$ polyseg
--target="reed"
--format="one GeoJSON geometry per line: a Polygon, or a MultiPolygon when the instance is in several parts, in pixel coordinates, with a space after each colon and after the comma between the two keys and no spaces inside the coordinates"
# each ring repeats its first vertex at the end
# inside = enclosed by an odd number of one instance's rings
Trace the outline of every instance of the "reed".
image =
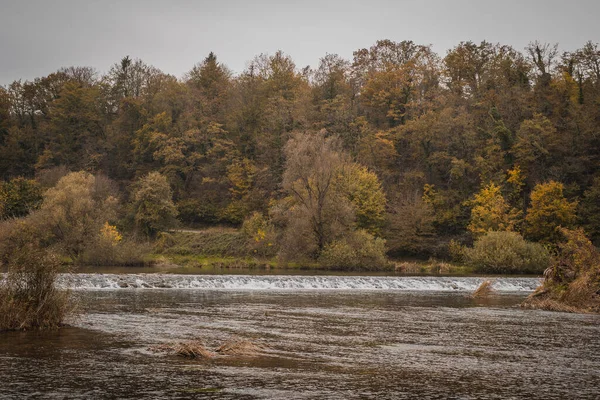
{"type": "Polygon", "coordinates": [[[54,255],[32,245],[28,245],[18,249],[12,254],[8,268],[8,272],[0,282],[0,331],[57,328],[63,325],[66,317],[74,311],[74,305],[70,298],[69,292],[56,287],[55,282],[60,266],[59,260],[54,255]]]}
{"type": "Polygon", "coordinates": [[[206,348],[202,342],[198,341],[191,341],[187,342],[184,342],[172,344],[163,344],[150,347],[149,350],[156,353],[168,353],[182,357],[196,359],[210,359],[214,357],[214,354],[206,348]]]}
{"type": "Polygon", "coordinates": [[[217,353],[222,355],[245,356],[255,356],[259,354],[263,349],[263,347],[252,342],[245,340],[234,339],[226,342],[222,345],[216,350],[217,353]]]}
{"type": "Polygon", "coordinates": [[[472,294],[472,298],[482,298],[487,297],[493,292],[492,283],[494,283],[490,280],[484,280],[479,286],[472,294]]]}

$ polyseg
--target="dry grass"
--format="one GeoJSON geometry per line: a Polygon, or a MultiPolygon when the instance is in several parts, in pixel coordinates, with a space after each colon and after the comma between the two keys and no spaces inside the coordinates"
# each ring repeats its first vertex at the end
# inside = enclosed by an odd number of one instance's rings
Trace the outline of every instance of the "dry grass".
{"type": "Polygon", "coordinates": [[[213,359],[216,355],[231,356],[255,356],[264,351],[264,347],[247,340],[236,339],[229,340],[220,346],[213,352],[206,348],[202,342],[198,341],[193,341],[170,344],[162,344],[150,347],[148,350],[157,353],[166,353],[192,359],[213,359]]]}
{"type": "Polygon", "coordinates": [[[210,359],[214,357],[214,353],[210,352],[201,342],[197,341],[191,341],[189,342],[185,342],[173,344],[163,344],[155,346],[150,347],[149,350],[155,352],[160,353],[164,352],[183,357],[187,358],[200,359],[210,359]]]}
{"type": "Polygon", "coordinates": [[[174,346],[174,351],[176,355],[188,358],[209,359],[215,356],[213,353],[206,349],[202,343],[196,341],[192,341],[194,342],[181,343],[174,346]]]}
{"type": "Polygon", "coordinates": [[[522,307],[532,309],[540,309],[552,311],[587,313],[600,313],[600,252],[586,237],[581,229],[575,230],[559,229],[568,241],[559,244],[559,253],[555,258],[551,267],[544,272],[544,281],[541,287],[524,301],[522,307]]]}
{"type": "Polygon", "coordinates": [[[394,264],[394,272],[406,274],[419,274],[427,272],[428,268],[424,265],[412,262],[402,262],[394,264]]]}
{"type": "Polygon", "coordinates": [[[428,264],[422,264],[414,262],[400,262],[394,264],[394,272],[405,274],[449,274],[452,270],[452,265],[448,263],[441,261],[434,260],[430,260],[428,264]]]}
{"type": "Polygon", "coordinates": [[[226,342],[217,349],[216,352],[223,355],[250,356],[255,356],[259,354],[263,349],[260,345],[258,345],[246,340],[231,340],[226,342]]]}
{"type": "Polygon", "coordinates": [[[481,298],[489,296],[493,291],[492,284],[493,282],[490,280],[484,280],[480,285],[473,293],[471,297],[474,298],[481,298]]]}
{"type": "Polygon", "coordinates": [[[531,297],[534,295],[531,295],[521,305],[522,308],[531,309],[537,309],[542,310],[559,312],[578,313],[585,313],[588,311],[548,298],[531,297]]]}

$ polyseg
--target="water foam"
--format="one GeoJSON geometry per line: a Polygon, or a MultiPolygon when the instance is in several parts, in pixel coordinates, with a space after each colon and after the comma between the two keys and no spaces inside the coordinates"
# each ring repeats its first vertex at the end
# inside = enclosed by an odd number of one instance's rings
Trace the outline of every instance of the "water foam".
{"type": "MultiPolygon", "coordinates": [[[[277,291],[302,290],[364,290],[387,291],[422,291],[465,292],[474,290],[487,278],[477,277],[417,277],[341,276],[261,275],[187,275],[165,274],[62,274],[59,279],[59,286],[76,290],[166,289],[277,291]]],[[[500,292],[531,292],[542,282],[540,278],[502,277],[493,279],[492,288],[500,292]]]]}

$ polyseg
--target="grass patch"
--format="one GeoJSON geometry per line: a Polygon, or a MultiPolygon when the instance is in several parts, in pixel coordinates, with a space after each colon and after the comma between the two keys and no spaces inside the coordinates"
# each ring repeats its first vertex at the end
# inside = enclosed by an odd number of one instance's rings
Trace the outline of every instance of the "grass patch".
{"type": "Polygon", "coordinates": [[[223,228],[213,228],[204,231],[186,232],[185,231],[162,234],[157,241],[156,251],[166,255],[188,256],[193,255],[232,257],[243,257],[248,255],[247,242],[247,238],[242,232],[235,230],[223,228]]]}
{"type": "Polygon", "coordinates": [[[425,262],[405,261],[398,261],[394,263],[394,272],[401,274],[412,275],[442,275],[465,276],[474,274],[474,268],[469,266],[439,261],[433,259],[425,262]]]}
{"type": "Polygon", "coordinates": [[[376,257],[371,257],[370,253],[361,255],[353,254],[342,247],[340,252],[334,257],[330,253],[329,261],[308,259],[298,260],[284,260],[272,255],[254,253],[252,246],[248,245],[248,236],[243,231],[230,228],[217,227],[197,231],[185,230],[161,233],[157,238],[154,247],[154,252],[147,256],[146,260],[155,265],[167,267],[179,266],[192,268],[232,270],[237,269],[260,270],[278,269],[297,270],[346,271],[396,272],[400,274],[415,275],[470,275],[474,274],[474,268],[470,266],[454,264],[432,259],[425,262],[404,261],[388,262],[376,257]],[[360,264],[347,266],[359,260],[360,264]],[[349,255],[349,260],[339,260],[349,255]]]}

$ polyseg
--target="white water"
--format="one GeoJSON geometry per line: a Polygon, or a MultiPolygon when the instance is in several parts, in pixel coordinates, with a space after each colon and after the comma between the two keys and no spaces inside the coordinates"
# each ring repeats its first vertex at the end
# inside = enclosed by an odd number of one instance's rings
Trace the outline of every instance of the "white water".
{"type": "MultiPolygon", "coordinates": [[[[256,291],[317,290],[364,290],[387,291],[431,291],[454,292],[473,291],[487,278],[479,277],[399,277],[345,276],[283,276],[271,275],[267,276],[247,275],[186,275],[164,274],[64,274],[59,277],[59,286],[76,290],[159,289],[243,290],[256,291]]],[[[492,278],[492,288],[499,292],[531,292],[542,282],[540,278],[503,277],[501,278],[492,278]]]]}

